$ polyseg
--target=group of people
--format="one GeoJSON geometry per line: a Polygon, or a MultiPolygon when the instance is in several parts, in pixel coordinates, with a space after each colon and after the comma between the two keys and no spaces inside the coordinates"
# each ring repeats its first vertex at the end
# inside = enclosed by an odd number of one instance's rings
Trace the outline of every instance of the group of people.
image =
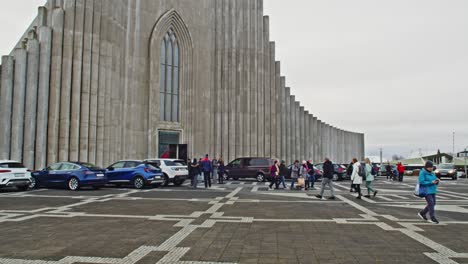
{"type": "Polygon", "coordinates": [[[218,184],[224,184],[224,180],[223,176],[225,172],[225,164],[222,156],[217,159],[210,160],[207,153],[204,158],[188,160],[187,165],[189,173],[189,177],[191,181],[191,185],[195,190],[198,186],[198,180],[199,176],[202,176],[206,188],[211,188],[212,182],[218,180],[218,184]]]}
{"type": "Polygon", "coordinates": [[[403,166],[401,162],[399,162],[396,167],[396,169],[393,169],[389,162],[385,167],[387,176],[387,180],[395,181],[398,180],[399,182],[403,182],[404,173],[406,168],[403,166]]]}

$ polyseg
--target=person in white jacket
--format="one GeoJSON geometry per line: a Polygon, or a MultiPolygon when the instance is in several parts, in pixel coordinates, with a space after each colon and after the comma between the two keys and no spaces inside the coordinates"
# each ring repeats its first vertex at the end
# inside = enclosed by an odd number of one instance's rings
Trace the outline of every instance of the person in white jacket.
{"type": "Polygon", "coordinates": [[[362,194],[361,193],[361,189],[360,187],[363,181],[362,177],[359,175],[359,171],[362,165],[360,164],[356,158],[354,158],[353,161],[353,172],[352,170],[351,180],[354,186],[354,188],[358,194],[358,197],[355,198],[360,199],[361,199],[362,194]]]}

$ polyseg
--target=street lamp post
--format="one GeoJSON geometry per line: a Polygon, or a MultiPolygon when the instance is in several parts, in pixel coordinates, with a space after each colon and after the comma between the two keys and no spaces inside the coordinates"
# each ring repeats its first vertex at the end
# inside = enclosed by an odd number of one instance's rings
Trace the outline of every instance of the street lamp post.
{"type": "Polygon", "coordinates": [[[466,149],[465,147],[464,156],[464,164],[465,176],[468,180],[467,167],[467,158],[468,154],[467,150],[468,146],[466,149]]]}

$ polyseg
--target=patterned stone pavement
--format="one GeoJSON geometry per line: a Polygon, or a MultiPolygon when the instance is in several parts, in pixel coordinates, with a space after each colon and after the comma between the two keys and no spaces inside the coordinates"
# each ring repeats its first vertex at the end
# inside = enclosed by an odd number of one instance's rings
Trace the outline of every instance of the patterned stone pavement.
{"type": "Polygon", "coordinates": [[[404,183],[395,183],[380,179],[374,184],[380,195],[371,199],[356,200],[349,190],[349,181],[336,183],[337,197],[335,201],[316,199],[317,190],[307,191],[269,190],[265,184],[251,181],[229,182],[224,185],[215,185],[209,190],[202,189],[194,190],[186,186],[139,190],[118,188],[73,192],[57,189],[42,189],[26,192],[7,190],[0,191],[0,263],[19,264],[72,264],[95,263],[117,264],[172,263],[186,264],[219,263],[468,263],[468,181],[464,179],[454,182],[445,180],[441,183],[437,211],[441,224],[433,225],[422,221],[415,215],[424,205],[424,201],[412,195],[415,178],[407,178],[404,183]]]}

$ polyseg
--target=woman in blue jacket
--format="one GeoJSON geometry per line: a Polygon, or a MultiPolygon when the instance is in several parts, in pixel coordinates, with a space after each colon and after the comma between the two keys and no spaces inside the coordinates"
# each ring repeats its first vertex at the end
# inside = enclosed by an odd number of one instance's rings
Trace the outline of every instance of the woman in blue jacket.
{"type": "Polygon", "coordinates": [[[433,164],[431,161],[427,161],[424,168],[421,170],[418,181],[419,180],[420,187],[427,187],[427,194],[425,197],[427,204],[424,210],[418,213],[418,216],[422,219],[426,221],[428,220],[426,216],[428,212],[430,216],[429,222],[436,224],[440,223],[435,217],[435,211],[436,199],[437,189],[439,182],[439,180],[433,172],[433,164]]]}

